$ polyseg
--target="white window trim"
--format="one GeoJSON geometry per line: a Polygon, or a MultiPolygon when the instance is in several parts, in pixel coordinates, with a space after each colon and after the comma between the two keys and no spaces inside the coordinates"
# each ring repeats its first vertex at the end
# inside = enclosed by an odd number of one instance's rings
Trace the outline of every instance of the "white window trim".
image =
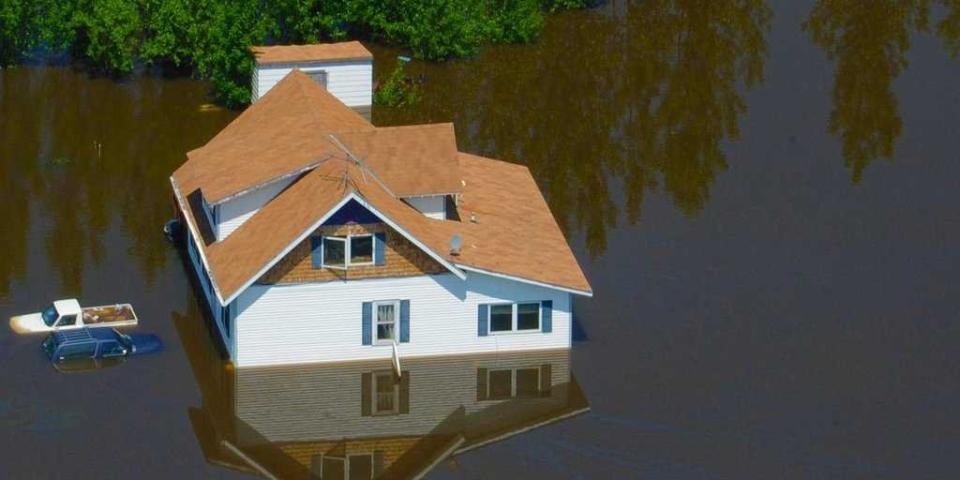
{"type": "Polygon", "coordinates": [[[400,391],[398,382],[393,381],[393,409],[391,410],[378,410],[377,405],[377,379],[381,377],[389,377],[392,381],[394,380],[394,372],[390,370],[372,372],[371,377],[371,390],[373,397],[371,400],[371,416],[389,416],[399,414],[400,391]]]}
{"type": "Polygon", "coordinates": [[[371,232],[366,234],[348,235],[347,238],[347,266],[371,266],[376,264],[376,240],[371,232]],[[355,238],[360,238],[362,237],[369,237],[371,241],[371,260],[367,262],[354,262],[352,259],[352,240],[355,238]]]}
{"type": "Polygon", "coordinates": [[[345,270],[351,267],[366,266],[372,266],[376,264],[377,256],[376,240],[373,233],[355,234],[351,234],[342,236],[334,235],[320,235],[322,261],[321,268],[329,268],[339,270],[345,270]],[[371,260],[368,262],[353,262],[351,258],[352,254],[351,248],[352,238],[370,237],[372,244],[371,260]],[[330,265],[326,263],[325,243],[327,239],[343,242],[345,255],[343,266],[337,265],[330,265]]]}
{"type": "Polygon", "coordinates": [[[542,311],[543,313],[542,301],[520,301],[511,303],[507,302],[494,303],[490,304],[487,310],[487,329],[488,335],[510,335],[536,333],[541,333],[543,328],[542,319],[542,311]],[[536,329],[530,329],[518,330],[518,304],[538,304],[537,315],[538,321],[536,329]],[[493,307],[498,306],[503,306],[506,305],[512,305],[511,330],[501,331],[493,331],[491,319],[492,319],[493,307]]]}
{"type": "Polygon", "coordinates": [[[399,330],[400,326],[400,300],[387,300],[372,302],[371,322],[373,346],[391,346],[395,343],[398,343],[399,330]],[[394,320],[393,339],[385,340],[379,339],[377,333],[379,322],[377,313],[379,305],[393,305],[394,309],[394,320]]]}
{"type": "Polygon", "coordinates": [[[353,457],[370,457],[371,471],[371,480],[373,477],[374,462],[373,453],[361,453],[357,454],[355,453],[344,456],[321,454],[314,455],[312,458],[320,457],[321,472],[314,472],[319,474],[321,478],[326,478],[323,471],[324,460],[328,458],[341,461],[343,464],[344,479],[350,479],[350,459],[353,457]]]}
{"type": "Polygon", "coordinates": [[[526,366],[526,367],[488,369],[486,373],[487,375],[486,381],[487,395],[486,394],[487,400],[494,401],[499,401],[517,398],[517,386],[518,370],[535,370],[537,373],[537,393],[541,392],[542,379],[541,377],[542,373],[539,367],[526,366]],[[511,371],[511,390],[509,398],[491,398],[492,385],[491,374],[495,372],[502,372],[505,371],[511,371]]]}

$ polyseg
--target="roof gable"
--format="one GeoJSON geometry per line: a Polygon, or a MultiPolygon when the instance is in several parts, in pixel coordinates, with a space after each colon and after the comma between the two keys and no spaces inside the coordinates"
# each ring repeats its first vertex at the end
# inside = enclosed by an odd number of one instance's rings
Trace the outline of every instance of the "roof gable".
{"type": "Polygon", "coordinates": [[[435,124],[389,127],[337,133],[337,137],[355,156],[359,158],[383,180],[394,194],[401,197],[459,193],[462,187],[457,158],[456,138],[452,122],[435,124]]]}
{"type": "Polygon", "coordinates": [[[215,204],[248,190],[314,166],[340,150],[329,140],[328,133],[345,129],[361,131],[374,128],[366,119],[342,103],[300,71],[296,70],[289,74],[264,96],[246,110],[205,145],[188,153],[188,161],[173,173],[185,196],[199,189],[208,203],[215,204]]]}

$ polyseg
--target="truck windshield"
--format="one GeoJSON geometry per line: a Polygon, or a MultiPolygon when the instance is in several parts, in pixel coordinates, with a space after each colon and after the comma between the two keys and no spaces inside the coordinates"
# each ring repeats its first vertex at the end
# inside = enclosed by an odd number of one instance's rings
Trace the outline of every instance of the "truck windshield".
{"type": "Polygon", "coordinates": [[[51,305],[45,309],[42,313],[42,318],[44,323],[48,326],[52,326],[58,318],[58,314],[54,306],[51,305]]]}

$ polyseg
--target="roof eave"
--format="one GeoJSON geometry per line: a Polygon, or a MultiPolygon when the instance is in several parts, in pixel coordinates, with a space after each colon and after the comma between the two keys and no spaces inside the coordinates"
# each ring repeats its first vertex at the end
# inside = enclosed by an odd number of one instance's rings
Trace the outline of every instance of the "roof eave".
{"type": "Polygon", "coordinates": [[[223,305],[227,305],[223,301],[223,297],[220,291],[218,284],[206,255],[204,248],[198,243],[200,238],[198,227],[194,223],[192,216],[192,210],[186,207],[181,191],[174,176],[170,176],[170,180],[178,206],[183,215],[191,234],[191,237],[197,248],[198,255],[201,260],[201,264],[206,271],[211,282],[216,298],[223,305]]]}
{"type": "Polygon", "coordinates": [[[457,262],[456,266],[464,270],[471,271],[492,276],[543,287],[563,291],[569,293],[586,297],[593,297],[593,291],[590,289],[584,290],[550,283],[504,273],[486,269],[457,262]]]}

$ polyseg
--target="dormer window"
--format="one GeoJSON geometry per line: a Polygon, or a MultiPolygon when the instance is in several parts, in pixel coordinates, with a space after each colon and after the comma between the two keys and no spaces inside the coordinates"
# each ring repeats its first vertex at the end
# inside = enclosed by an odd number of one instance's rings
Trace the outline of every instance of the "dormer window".
{"type": "Polygon", "coordinates": [[[336,236],[322,236],[322,267],[343,270],[349,267],[368,266],[375,264],[375,247],[376,237],[372,234],[357,234],[359,235],[336,236]]]}

